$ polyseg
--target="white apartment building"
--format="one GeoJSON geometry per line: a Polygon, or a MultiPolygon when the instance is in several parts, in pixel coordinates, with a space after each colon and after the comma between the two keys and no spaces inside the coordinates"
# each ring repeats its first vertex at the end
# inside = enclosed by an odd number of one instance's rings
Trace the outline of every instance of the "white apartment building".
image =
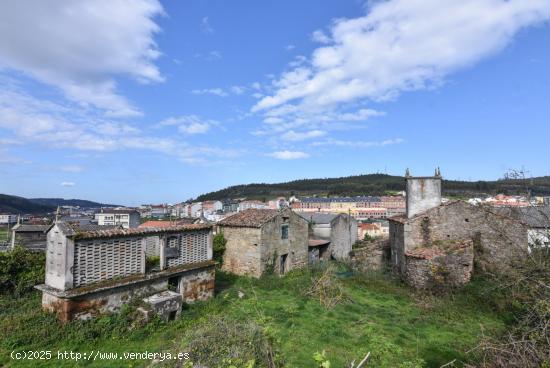
{"type": "Polygon", "coordinates": [[[17,222],[17,215],[11,214],[0,214],[0,224],[6,225],[7,224],[13,224],[17,222]]]}
{"type": "Polygon", "coordinates": [[[140,215],[138,211],[134,210],[107,209],[106,209],[102,209],[100,213],[95,213],[95,218],[100,226],[104,226],[109,225],[121,226],[124,228],[137,228],[140,223],[140,215]]]}

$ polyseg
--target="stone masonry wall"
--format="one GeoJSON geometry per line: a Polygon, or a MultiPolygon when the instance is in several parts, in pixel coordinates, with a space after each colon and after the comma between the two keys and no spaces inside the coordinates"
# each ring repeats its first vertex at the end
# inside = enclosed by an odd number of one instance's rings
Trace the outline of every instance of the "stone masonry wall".
{"type": "Polygon", "coordinates": [[[331,238],[330,237],[331,242],[329,248],[333,257],[339,260],[345,260],[349,259],[349,253],[352,249],[352,245],[357,238],[357,223],[354,221],[355,226],[353,226],[349,218],[344,216],[338,216],[332,221],[331,238]]]}
{"type": "Polygon", "coordinates": [[[227,241],[226,248],[223,258],[222,270],[239,275],[248,275],[256,277],[260,277],[263,270],[261,265],[260,247],[262,243],[261,236],[262,229],[258,228],[234,227],[225,226],[220,229],[227,241]]]}
{"type": "Polygon", "coordinates": [[[181,278],[179,288],[184,303],[192,303],[196,301],[204,301],[209,299],[214,296],[215,280],[215,266],[204,269],[197,269],[184,274],[181,278]]]}
{"type": "Polygon", "coordinates": [[[437,241],[459,240],[468,239],[473,240],[476,253],[476,263],[485,269],[499,268],[507,265],[509,260],[523,256],[526,249],[528,237],[527,233],[528,229],[516,221],[494,214],[475,206],[470,205],[464,202],[457,202],[452,204],[440,206],[428,211],[424,215],[411,220],[409,227],[405,229],[405,252],[437,241]]]}
{"type": "MultiPolygon", "coordinates": [[[[405,269],[404,278],[407,283],[412,286],[418,289],[455,287],[463,285],[470,281],[473,270],[473,265],[474,255],[473,246],[470,241],[467,247],[446,251],[441,254],[430,257],[426,257],[408,254],[405,257],[405,269]]],[[[423,250],[431,250],[424,248],[419,248],[423,250]]]]}
{"type": "Polygon", "coordinates": [[[385,269],[388,263],[390,255],[389,241],[387,240],[381,240],[369,243],[362,247],[353,249],[350,253],[350,265],[354,271],[359,272],[380,271],[385,269]]]}
{"type": "Polygon", "coordinates": [[[300,267],[307,266],[308,262],[308,225],[307,221],[291,211],[285,211],[283,216],[278,216],[271,221],[265,224],[262,229],[261,266],[262,273],[266,271],[270,265],[275,261],[274,268],[274,273],[280,273],[280,267],[279,257],[287,253],[286,271],[300,267]],[[289,224],[288,239],[281,239],[281,228],[283,224],[289,224]],[[288,217],[288,222],[284,221],[284,216],[288,217]]]}

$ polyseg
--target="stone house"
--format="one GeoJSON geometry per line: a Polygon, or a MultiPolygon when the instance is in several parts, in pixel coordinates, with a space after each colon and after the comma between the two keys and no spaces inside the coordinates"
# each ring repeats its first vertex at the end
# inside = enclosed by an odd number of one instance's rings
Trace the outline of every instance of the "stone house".
{"type": "Polygon", "coordinates": [[[308,222],[290,209],[286,208],[281,210],[269,209],[248,209],[227,217],[218,223],[218,229],[224,236],[227,241],[226,248],[223,258],[222,269],[235,274],[259,277],[263,274],[270,271],[281,274],[298,267],[307,266],[308,258],[308,222]]]}
{"type": "MultiPolygon", "coordinates": [[[[448,249],[463,250],[467,248],[452,248],[452,243],[471,244],[475,251],[476,264],[481,268],[490,269],[505,267],[511,260],[522,255],[527,248],[528,232],[527,226],[518,220],[499,214],[486,207],[474,206],[462,201],[441,202],[441,177],[437,169],[435,177],[413,177],[406,174],[407,200],[407,214],[389,219],[390,227],[390,236],[391,258],[392,267],[407,279],[407,265],[413,263],[408,260],[414,257],[418,258],[418,249],[429,248],[437,248],[437,251],[426,251],[423,253],[435,252],[439,256],[448,249]]],[[[451,269],[459,269],[460,267],[451,267],[451,269]]]]}
{"type": "Polygon", "coordinates": [[[309,263],[313,262],[317,260],[327,260],[331,259],[342,260],[347,260],[353,245],[357,240],[357,220],[346,214],[311,212],[299,212],[298,214],[308,222],[309,226],[309,263]]]}
{"type": "MultiPolygon", "coordinates": [[[[61,320],[68,321],[76,318],[80,319],[89,318],[98,314],[116,311],[124,304],[135,298],[149,297],[155,294],[171,290],[179,294],[179,300],[160,298],[166,300],[168,306],[208,299],[213,295],[215,279],[215,263],[212,259],[212,227],[200,224],[183,225],[166,228],[88,230],[76,229],[63,222],[57,221],[47,233],[46,270],[45,284],[36,286],[42,293],[42,305],[44,309],[56,313],[61,320]],[[147,239],[151,237],[157,237],[160,244],[156,253],[146,254],[147,239]]],[[[176,316],[179,312],[170,310],[169,316],[176,316]]],[[[151,298],[157,303],[159,298],[151,298]]],[[[160,309],[156,303],[154,308],[160,309]]]]}

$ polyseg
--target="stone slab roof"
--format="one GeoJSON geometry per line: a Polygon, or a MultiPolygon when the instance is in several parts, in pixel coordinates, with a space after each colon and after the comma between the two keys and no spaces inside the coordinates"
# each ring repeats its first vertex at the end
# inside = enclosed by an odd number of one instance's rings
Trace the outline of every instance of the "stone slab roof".
{"type": "Polygon", "coordinates": [[[258,228],[270,221],[274,218],[279,214],[279,210],[271,209],[248,209],[227,217],[219,222],[218,221],[218,225],[222,226],[241,227],[253,227],[258,228]]]}
{"type": "Polygon", "coordinates": [[[309,239],[308,240],[308,244],[310,247],[314,247],[319,246],[326,245],[330,243],[330,240],[319,239],[315,239],[311,238],[309,239]]]}
{"type": "Polygon", "coordinates": [[[51,226],[52,225],[43,225],[23,224],[17,224],[11,229],[17,232],[47,232],[51,226]]]}

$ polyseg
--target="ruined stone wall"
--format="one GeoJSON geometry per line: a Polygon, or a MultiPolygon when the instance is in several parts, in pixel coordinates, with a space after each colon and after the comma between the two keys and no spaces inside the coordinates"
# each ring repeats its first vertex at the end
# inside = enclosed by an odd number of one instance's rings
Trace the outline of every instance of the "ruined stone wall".
{"type": "Polygon", "coordinates": [[[357,238],[357,223],[354,219],[352,222],[348,216],[338,216],[331,222],[331,236],[330,238],[331,242],[329,248],[334,258],[338,260],[345,260],[349,259],[349,253],[357,238]],[[355,226],[351,223],[353,222],[355,226]]]}
{"type": "Polygon", "coordinates": [[[260,249],[262,242],[260,228],[233,227],[227,226],[223,226],[219,228],[227,241],[226,248],[223,258],[222,270],[239,275],[248,275],[256,277],[260,277],[263,270],[261,266],[261,258],[260,249]]]}
{"type": "Polygon", "coordinates": [[[470,281],[473,270],[474,253],[472,243],[467,247],[453,250],[431,258],[427,258],[408,255],[405,256],[405,267],[404,278],[407,283],[415,288],[424,289],[428,288],[432,289],[453,287],[457,287],[465,284],[470,281]]]}
{"type": "Polygon", "coordinates": [[[350,253],[350,265],[354,271],[359,272],[379,271],[384,270],[388,266],[390,255],[390,250],[389,241],[387,240],[381,240],[370,243],[366,243],[359,248],[353,249],[350,253]]]}
{"type": "Polygon", "coordinates": [[[43,292],[42,297],[42,308],[56,314],[61,321],[69,321],[75,319],[88,319],[97,316],[101,314],[117,312],[123,304],[130,302],[131,299],[146,296],[167,289],[168,285],[167,278],[160,280],[156,280],[138,285],[133,285],[125,287],[120,287],[89,294],[70,299],[66,298],[60,298],[48,293],[43,292]]]}
{"type": "Polygon", "coordinates": [[[405,224],[398,222],[394,221],[390,221],[389,232],[389,239],[391,251],[391,269],[396,270],[394,271],[402,272],[402,266],[404,263],[405,237],[405,224]]]}
{"type": "Polygon", "coordinates": [[[308,222],[293,212],[291,211],[284,211],[283,216],[279,215],[262,227],[261,245],[261,257],[262,273],[267,271],[271,264],[275,273],[280,273],[280,264],[279,260],[282,255],[287,254],[286,271],[296,268],[308,265],[308,222]],[[289,225],[288,235],[288,239],[281,239],[281,229],[283,224],[289,225]]]}
{"type": "Polygon", "coordinates": [[[504,266],[512,259],[523,256],[527,248],[528,229],[516,221],[494,214],[475,206],[470,205],[464,202],[458,202],[438,207],[426,212],[426,214],[410,221],[410,228],[404,231],[406,238],[405,251],[428,245],[434,242],[441,241],[469,239],[473,240],[476,253],[476,262],[483,268],[490,268],[504,266]]]}
{"type": "Polygon", "coordinates": [[[185,274],[180,278],[179,289],[185,303],[192,303],[196,301],[204,301],[209,299],[214,296],[215,280],[215,266],[204,269],[199,269],[191,271],[185,274]]]}

